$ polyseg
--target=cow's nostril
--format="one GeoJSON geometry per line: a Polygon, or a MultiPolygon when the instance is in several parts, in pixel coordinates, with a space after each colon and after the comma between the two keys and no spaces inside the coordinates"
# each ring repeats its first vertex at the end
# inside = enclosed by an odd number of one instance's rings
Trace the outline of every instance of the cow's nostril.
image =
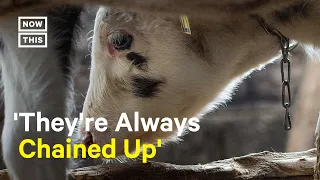
{"type": "Polygon", "coordinates": [[[87,132],[87,133],[83,139],[82,138],[82,143],[87,147],[89,147],[92,143],[93,145],[93,137],[91,133],[89,132],[87,132]]]}

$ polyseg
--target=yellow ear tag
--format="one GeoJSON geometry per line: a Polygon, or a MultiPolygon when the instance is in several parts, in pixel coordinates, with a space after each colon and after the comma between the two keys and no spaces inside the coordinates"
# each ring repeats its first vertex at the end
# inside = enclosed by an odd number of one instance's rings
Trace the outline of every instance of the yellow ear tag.
{"type": "Polygon", "coordinates": [[[180,18],[182,29],[182,31],[183,33],[191,35],[191,30],[188,18],[186,15],[181,15],[180,18]]]}

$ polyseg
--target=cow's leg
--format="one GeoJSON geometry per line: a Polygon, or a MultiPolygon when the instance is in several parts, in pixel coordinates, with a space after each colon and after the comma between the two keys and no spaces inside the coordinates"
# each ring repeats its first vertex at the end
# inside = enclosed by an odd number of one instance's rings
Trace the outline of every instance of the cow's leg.
{"type": "MultiPolygon", "coordinates": [[[[15,122],[13,113],[26,112],[34,113],[38,111],[42,112],[42,117],[46,117],[50,120],[56,117],[63,118],[70,115],[68,108],[68,99],[70,96],[70,87],[72,87],[72,81],[70,77],[71,55],[73,47],[74,30],[80,14],[81,8],[67,7],[45,10],[32,10],[32,12],[22,13],[19,16],[48,16],[48,48],[18,48],[18,36],[17,17],[11,17],[1,22],[0,26],[1,38],[1,58],[2,74],[4,89],[5,113],[5,121],[2,139],[4,161],[13,180],[61,180],[66,178],[67,159],[43,158],[37,158],[37,153],[33,158],[27,159],[21,156],[21,152],[19,152],[19,144],[25,139],[30,139],[37,143],[37,138],[42,138],[43,143],[47,143],[52,147],[53,144],[65,144],[67,136],[65,132],[54,133],[51,128],[49,132],[37,132],[36,126],[37,122],[37,117],[30,117],[30,128],[29,132],[25,132],[25,121],[23,117],[18,117],[15,122]]],[[[26,144],[24,150],[28,154],[32,151],[37,151],[36,147],[26,144]]]]}

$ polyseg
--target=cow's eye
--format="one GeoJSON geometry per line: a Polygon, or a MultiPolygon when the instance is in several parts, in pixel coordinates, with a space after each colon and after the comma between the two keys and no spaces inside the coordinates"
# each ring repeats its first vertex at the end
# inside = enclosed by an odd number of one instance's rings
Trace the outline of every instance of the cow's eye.
{"type": "Polygon", "coordinates": [[[131,47],[131,46],[133,39],[132,35],[128,34],[121,34],[121,36],[118,36],[115,40],[114,38],[113,44],[116,50],[120,51],[123,50],[130,49],[131,47]]]}

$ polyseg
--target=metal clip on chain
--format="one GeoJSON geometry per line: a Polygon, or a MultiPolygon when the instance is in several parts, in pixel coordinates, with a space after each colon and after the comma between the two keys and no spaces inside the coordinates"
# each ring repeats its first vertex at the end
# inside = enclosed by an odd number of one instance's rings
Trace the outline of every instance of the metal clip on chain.
{"type": "Polygon", "coordinates": [[[282,88],[282,105],[285,109],[285,114],[284,121],[283,125],[286,130],[290,130],[291,128],[291,118],[290,113],[291,101],[290,80],[291,69],[290,64],[290,60],[288,59],[289,53],[290,51],[296,47],[295,45],[292,49],[289,46],[290,42],[288,38],[286,37],[276,29],[272,29],[267,25],[263,19],[259,18],[261,24],[265,30],[268,34],[273,35],[277,37],[279,41],[282,53],[281,68],[282,88]]]}

